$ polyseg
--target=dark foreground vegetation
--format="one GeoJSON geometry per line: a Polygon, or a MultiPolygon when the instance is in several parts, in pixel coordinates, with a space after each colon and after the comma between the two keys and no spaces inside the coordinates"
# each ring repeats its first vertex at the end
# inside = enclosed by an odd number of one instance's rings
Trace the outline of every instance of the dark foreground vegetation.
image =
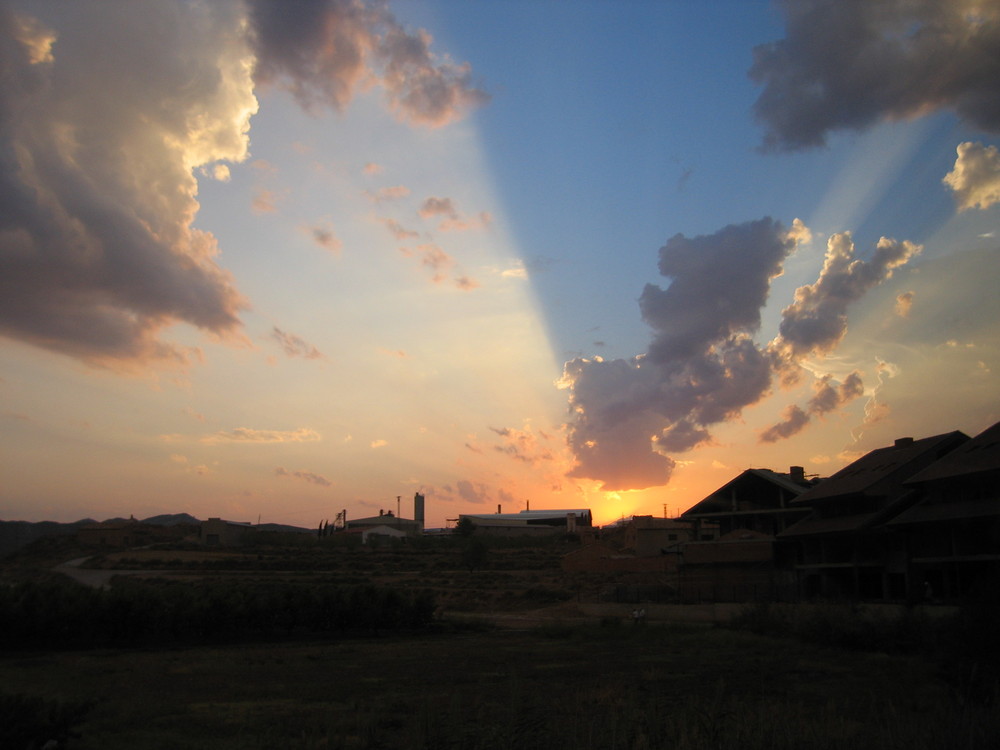
{"type": "Polygon", "coordinates": [[[511,631],[492,627],[511,613],[555,604],[563,614],[593,593],[589,583],[562,573],[557,564],[566,539],[548,546],[492,545],[472,556],[460,539],[439,544],[380,549],[261,546],[240,552],[151,549],[103,555],[90,564],[105,571],[153,570],[142,577],[116,576],[108,589],[89,589],[35,567],[29,576],[20,562],[0,585],[0,749],[39,748],[51,740],[73,749],[426,748],[436,750],[608,750],[612,749],[871,750],[994,750],[1000,746],[1000,606],[996,590],[985,591],[955,614],[918,608],[880,617],[854,605],[750,606],[729,626],[634,624],[625,610],[588,622],[548,619],[543,626],[511,631]]]}
{"type": "MultiPolygon", "coordinates": [[[[408,636],[167,649],[65,651],[9,655],[0,662],[0,681],[7,693],[0,706],[20,705],[38,695],[53,703],[33,712],[51,733],[62,716],[71,748],[120,748],[381,748],[566,750],[628,748],[834,749],[868,750],[960,748],[994,750],[1000,737],[1000,721],[995,706],[965,698],[939,677],[933,664],[918,658],[842,650],[725,628],[637,627],[610,620],[589,626],[553,626],[531,631],[457,631],[408,636]]],[[[23,721],[0,724],[0,746],[29,747],[22,731],[19,745],[9,741],[23,721]]]]}
{"type": "Polygon", "coordinates": [[[60,578],[25,582],[0,589],[0,649],[68,648],[232,642],[241,640],[366,633],[425,627],[431,622],[435,605],[430,595],[407,593],[371,585],[342,586],[333,584],[257,581],[196,583],[117,577],[107,589],[88,588],[60,578]]]}

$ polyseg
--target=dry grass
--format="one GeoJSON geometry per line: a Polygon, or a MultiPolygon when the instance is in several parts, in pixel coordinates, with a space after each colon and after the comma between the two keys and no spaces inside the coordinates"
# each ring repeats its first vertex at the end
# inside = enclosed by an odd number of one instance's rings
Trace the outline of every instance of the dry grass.
{"type": "Polygon", "coordinates": [[[21,656],[0,661],[0,682],[10,691],[70,702],[94,699],[76,748],[356,748],[655,748],[886,748],[993,748],[1000,737],[1000,721],[985,709],[959,705],[927,666],[917,660],[841,652],[749,634],[716,629],[640,628],[616,625],[575,627],[555,623],[536,631],[453,632],[418,637],[156,651],[110,651],[21,656]]]}

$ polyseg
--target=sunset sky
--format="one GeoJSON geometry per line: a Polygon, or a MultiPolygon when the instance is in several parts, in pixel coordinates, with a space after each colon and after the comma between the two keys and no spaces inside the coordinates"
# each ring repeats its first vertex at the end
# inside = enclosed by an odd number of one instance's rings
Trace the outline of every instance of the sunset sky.
{"type": "Polygon", "coordinates": [[[349,519],[401,508],[410,517],[414,491],[425,493],[429,528],[466,513],[588,507],[600,524],[633,514],[678,514],[746,468],[804,466],[807,474],[828,475],[863,453],[904,436],[922,437],[958,429],[974,436],[1000,418],[1000,0],[599,1],[399,2],[245,0],[186,2],[0,0],[0,518],[36,521],[177,513],[312,526],[346,508],[349,519]]]}

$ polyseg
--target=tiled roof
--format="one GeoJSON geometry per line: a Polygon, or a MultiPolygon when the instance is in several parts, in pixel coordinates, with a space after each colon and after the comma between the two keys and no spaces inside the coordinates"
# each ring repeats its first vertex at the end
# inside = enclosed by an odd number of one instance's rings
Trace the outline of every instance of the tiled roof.
{"type": "Polygon", "coordinates": [[[907,472],[915,473],[929,457],[938,452],[944,453],[953,449],[969,439],[963,433],[956,431],[918,440],[900,439],[892,446],[876,449],[837,472],[827,479],[798,496],[792,502],[798,504],[806,504],[817,500],[854,495],[879,494],[886,484],[901,483],[910,478],[907,472]]]}
{"type": "Polygon", "coordinates": [[[910,478],[907,483],[931,481],[985,472],[1000,472],[1000,421],[910,478]]]}

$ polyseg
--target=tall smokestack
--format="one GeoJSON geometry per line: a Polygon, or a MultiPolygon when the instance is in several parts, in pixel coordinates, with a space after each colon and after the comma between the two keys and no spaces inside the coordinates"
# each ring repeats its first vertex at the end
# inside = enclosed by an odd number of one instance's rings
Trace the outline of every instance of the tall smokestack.
{"type": "Polygon", "coordinates": [[[424,531],[424,504],[425,498],[423,494],[417,492],[414,496],[414,520],[418,522],[420,531],[424,531]]]}
{"type": "Polygon", "coordinates": [[[499,503],[497,506],[497,513],[498,515],[501,514],[501,506],[499,503]]]}

